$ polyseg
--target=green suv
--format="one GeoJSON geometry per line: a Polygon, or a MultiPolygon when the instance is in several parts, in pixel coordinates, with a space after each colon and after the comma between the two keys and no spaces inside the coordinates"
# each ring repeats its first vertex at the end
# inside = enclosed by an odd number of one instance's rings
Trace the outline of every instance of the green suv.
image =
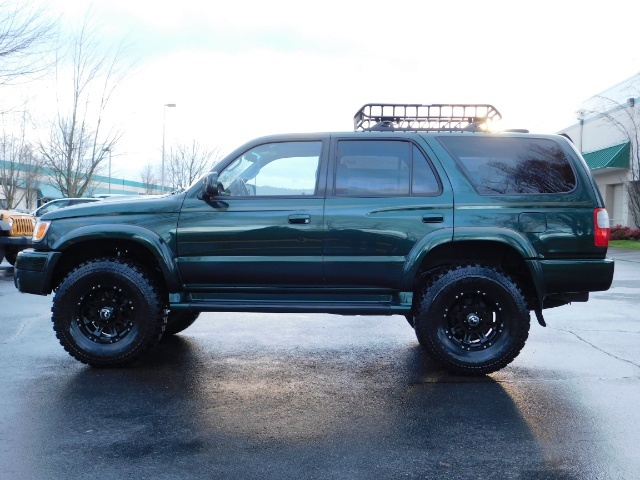
{"type": "Polygon", "coordinates": [[[354,116],[355,132],[278,135],[256,139],[235,150],[201,180],[182,191],[157,198],[98,202],[44,214],[34,230],[34,248],[19,254],[14,279],[21,292],[46,295],[53,291],[52,324],[60,342],[75,359],[96,366],[122,365],[139,357],[163,337],[183,331],[203,312],[328,313],[346,315],[404,315],[415,332],[419,342],[436,362],[454,373],[478,375],[502,369],[518,355],[528,336],[531,310],[543,326],[543,309],[588,300],[589,292],[609,289],[615,265],[606,257],[610,222],[601,196],[582,157],[566,137],[514,131],[492,133],[486,126],[501,115],[491,105],[397,105],[367,104],[354,116]]]}

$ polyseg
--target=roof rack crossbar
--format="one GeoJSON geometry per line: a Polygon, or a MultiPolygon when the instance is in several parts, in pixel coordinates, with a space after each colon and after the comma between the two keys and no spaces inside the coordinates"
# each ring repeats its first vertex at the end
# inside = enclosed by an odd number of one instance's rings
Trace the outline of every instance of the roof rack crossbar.
{"type": "Polygon", "coordinates": [[[354,115],[354,131],[392,130],[427,131],[452,131],[481,130],[486,129],[489,122],[501,119],[501,115],[495,107],[489,104],[387,104],[378,103],[365,105],[354,115]]]}

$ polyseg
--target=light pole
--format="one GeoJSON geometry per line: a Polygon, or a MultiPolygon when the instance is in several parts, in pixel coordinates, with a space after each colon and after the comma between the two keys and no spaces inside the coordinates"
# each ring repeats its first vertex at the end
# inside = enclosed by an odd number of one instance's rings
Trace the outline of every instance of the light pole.
{"type": "Polygon", "coordinates": [[[165,182],[164,183],[165,175],[165,133],[166,107],[176,107],[176,104],[169,103],[164,105],[163,112],[163,132],[162,151],[162,155],[161,178],[161,194],[165,193],[164,192],[164,188],[165,182]]]}
{"type": "Polygon", "coordinates": [[[111,152],[111,148],[109,147],[105,148],[103,148],[103,151],[109,153],[109,172],[108,174],[109,178],[108,193],[111,193],[111,166],[112,164],[111,159],[112,161],[111,152]]]}

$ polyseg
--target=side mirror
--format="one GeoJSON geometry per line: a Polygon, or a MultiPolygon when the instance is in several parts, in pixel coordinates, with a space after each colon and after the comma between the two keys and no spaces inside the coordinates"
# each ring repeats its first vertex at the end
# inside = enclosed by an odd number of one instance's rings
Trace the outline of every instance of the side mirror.
{"type": "Polygon", "coordinates": [[[220,192],[219,193],[218,180],[218,172],[209,172],[203,179],[203,190],[204,196],[213,197],[218,196],[220,192]]]}

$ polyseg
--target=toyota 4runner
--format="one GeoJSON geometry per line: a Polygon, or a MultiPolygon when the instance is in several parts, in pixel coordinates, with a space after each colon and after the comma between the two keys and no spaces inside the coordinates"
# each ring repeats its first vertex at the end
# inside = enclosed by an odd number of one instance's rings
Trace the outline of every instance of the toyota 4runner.
{"type": "Polygon", "coordinates": [[[582,157],[566,137],[514,131],[492,133],[486,126],[501,115],[491,105],[411,105],[367,104],[355,114],[355,132],[278,135],[256,139],[235,150],[201,180],[182,191],[158,198],[88,204],[45,214],[34,229],[34,248],[19,254],[14,279],[19,291],[44,295],[53,292],[52,325],[61,344],[75,359],[96,366],[120,365],[133,361],[166,335],[176,334],[191,325],[201,312],[329,313],[347,315],[404,315],[415,332],[419,342],[437,363],[456,374],[485,374],[503,368],[518,355],[528,336],[531,311],[544,327],[543,309],[588,300],[589,292],[609,289],[615,265],[606,256],[610,226],[603,200],[582,157]]]}

